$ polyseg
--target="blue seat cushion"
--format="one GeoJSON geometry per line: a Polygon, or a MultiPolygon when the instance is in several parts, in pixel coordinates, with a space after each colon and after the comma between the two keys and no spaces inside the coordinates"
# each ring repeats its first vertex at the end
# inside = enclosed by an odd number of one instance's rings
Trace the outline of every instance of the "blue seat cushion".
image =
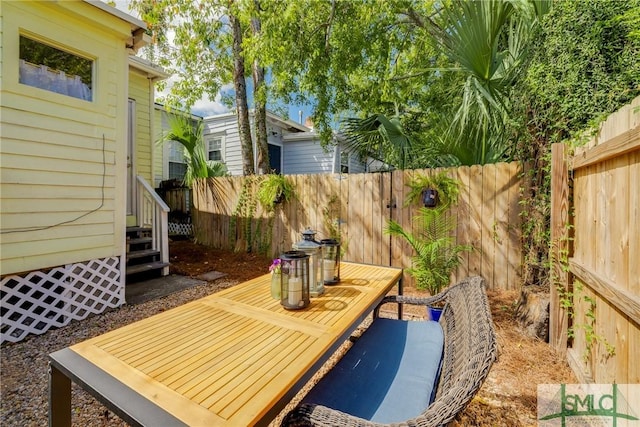
{"type": "Polygon", "coordinates": [[[443,349],[444,336],[440,324],[433,321],[406,321],[380,318],[375,320],[372,324],[343,357],[304,398],[302,402],[318,404],[375,422],[384,423],[400,422],[417,416],[425,410],[432,401],[432,396],[439,372],[443,349]]]}

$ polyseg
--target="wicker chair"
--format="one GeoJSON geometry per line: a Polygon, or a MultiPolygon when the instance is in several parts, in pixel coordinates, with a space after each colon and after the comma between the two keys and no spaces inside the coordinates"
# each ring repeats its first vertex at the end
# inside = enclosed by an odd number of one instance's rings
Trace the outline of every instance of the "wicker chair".
{"type": "MultiPolygon", "coordinates": [[[[444,335],[444,345],[442,365],[435,398],[425,411],[418,416],[393,425],[424,426],[439,426],[448,424],[463,410],[480,388],[496,358],[497,352],[496,338],[487,298],[484,287],[484,280],[480,277],[472,277],[464,280],[432,298],[414,298],[406,296],[390,296],[385,298],[381,304],[392,303],[423,305],[431,305],[443,301],[445,305],[440,321],[444,335]]],[[[303,403],[287,414],[282,423],[283,426],[371,426],[382,425],[330,408],[310,403],[303,403]]],[[[379,313],[377,308],[374,317],[379,313]]]]}

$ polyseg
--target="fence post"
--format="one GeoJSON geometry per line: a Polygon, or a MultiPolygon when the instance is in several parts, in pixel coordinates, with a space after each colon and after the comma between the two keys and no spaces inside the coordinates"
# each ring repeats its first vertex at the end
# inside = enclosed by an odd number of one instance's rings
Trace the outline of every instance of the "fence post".
{"type": "Polygon", "coordinates": [[[551,180],[551,214],[550,223],[551,240],[550,244],[551,268],[549,328],[549,344],[558,352],[565,354],[567,349],[568,317],[568,312],[561,302],[569,297],[569,279],[568,260],[570,247],[569,242],[570,235],[569,230],[569,182],[566,146],[562,143],[556,143],[552,145],[551,180]]]}

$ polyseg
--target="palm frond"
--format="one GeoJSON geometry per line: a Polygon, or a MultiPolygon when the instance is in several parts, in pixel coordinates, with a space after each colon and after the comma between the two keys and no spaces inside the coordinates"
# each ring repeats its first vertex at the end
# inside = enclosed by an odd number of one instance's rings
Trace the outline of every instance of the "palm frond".
{"type": "Polygon", "coordinates": [[[348,118],[342,121],[342,131],[346,138],[346,148],[358,153],[363,157],[371,157],[392,164],[395,168],[404,169],[408,165],[413,149],[412,140],[404,130],[399,118],[388,118],[380,113],[363,119],[357,118],[348,118]]]}

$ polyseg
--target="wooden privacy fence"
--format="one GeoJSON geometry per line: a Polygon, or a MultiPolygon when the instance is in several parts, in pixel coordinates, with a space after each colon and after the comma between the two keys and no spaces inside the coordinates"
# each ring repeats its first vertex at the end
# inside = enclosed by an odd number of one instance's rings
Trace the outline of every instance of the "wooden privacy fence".
{"type": "MultiPolygon", "coordinates": [[[[339,229],[344,251],[343,260],[389,266],[407,267],[411,265],[412,250],[403,239],[389,236],[383,231],[389,219],[397,221],[406,229],[411,228],[413,215],[417,213],[419,205],[403,206],[411,187],[407,185],[415,174],[434,174],[443,170],[434,169],[365,174],[290,175],[286,177],[294,186],[297,198],[283,204],[271,216],[246,194],[255,194],[258,177],[235,177],[213,178],[196,182],[193,189],[194,207],[193,218],[197,241],[214,247],[244,250],[249,244],[252,250],[264,250],[273,256],[291,248],[293,243],[301,240],[301,232],[308,227],[318,231],[317,239],[329,237],[332,226],[339,229]]],[[[482,275],[491,289],[519,289],[522,274],[519,194],[522,168],[519,163],[502,163],[491,165],[446,169],[447,175],[461,182],[458,204],[446,213],[456,219],[457,227],[455,231],[457,243],[472,245],[476,250],[463,254],[463,262],[451,279],[455,281],[470,275],[482,275]]]]}
{"type": "Polygon", "coordinates": [[[156,191],[170,208],[171,212],[178,212],[187,213],[191,211],[191,188],[171,188],[167,189],[159,188],[156,191]]]}
{"type": "Polygon", "coordinates": [[[571,366],[582,382],[611,383],[640,383],[640,224],[640,101],[637,97],[633,103],[610,116],[590,143],[571,156],[563,143],[552,146],[552,274],[554,285],[551,290],[550,323],[550,344],[561,352],[566,351],[571,366]]]}

